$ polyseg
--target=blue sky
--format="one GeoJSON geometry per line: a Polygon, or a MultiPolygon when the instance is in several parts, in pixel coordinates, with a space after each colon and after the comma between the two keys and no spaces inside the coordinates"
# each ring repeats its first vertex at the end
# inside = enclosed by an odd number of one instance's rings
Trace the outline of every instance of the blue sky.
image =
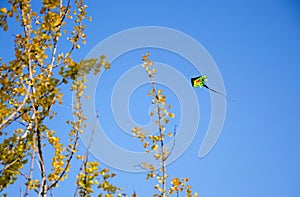
{"type": "MultiPolygon", "coordinates": [[[[198,158],[198,152],[209,123],[210,113],[210,101],[208,91],[195,89],[199,103],[201,114],[199,128],[195,137],[188,149],[174,162],[168,166],[169,176],[190,177],[193,190],[206,197],[221,197],[225,196],[238,197],[263,197],[267,196],[280,197],[300,197],[300,124],[299,120],[300,98],[299,78],[300,68],[300,3],[295,0],[238,1],[234,0],[224,1],[217,0],[207,1],[120,1],[94,1],[88,0],[88,13],[93,17],[93,21],[88,24],[87,33],[87,43],[77,54],[78,58],[83,58],[100,42],[111,35],[130,28],[145,26],[160,26],[175,29],[189,35],[204,46],[218,66],[226,88],[226,94],[236,101],[228,101],[225,123],[220,138],[210,153],[204,158],[198,158]]],[[[140,63],[140,54],[150,49],[154,60],[176,67],[187,79],[199,73],[184,59],[167,51],[146,48],[124,54],[112,63],[112,70],[104,74],[96,93],[96,106],[104,120],[104,126],[109,137],[121,146],[128,149],[135,149],[137,146],[131,146],[132,141],[122,133],[112,118],[109,100],[109,88],[113,87],[112,83],[129,69],[140,63]]],[[[134,190],[141,196],[149,196],[149,192],[153,191],[152,185],[146,182],[144,173],[132,173],[111,169],[119,175],[115,179],[115,183],[125,188],[129,192],[134,190]]],[[[134,93],[130,102],[130,110],[134,119],[139,123],[146,123],[149,118],[145,115],[141,115],[148,113],[149,98],[143,96],[147,90],[147,86],[143,86],[134,93]]],[[[170,127],[180,123],[180,104],[172,92],[166,86],[166,91],[169,103],[173,105],[177,119],[170,123],[170,127]]],[[[5,54],[7,39],[11,36],[1,33],[1,54],[5,54]]],[[[69,190],[73,192],[70,182],[63,183],[55,196],[61,196],[59,192],[69,190]]]]}

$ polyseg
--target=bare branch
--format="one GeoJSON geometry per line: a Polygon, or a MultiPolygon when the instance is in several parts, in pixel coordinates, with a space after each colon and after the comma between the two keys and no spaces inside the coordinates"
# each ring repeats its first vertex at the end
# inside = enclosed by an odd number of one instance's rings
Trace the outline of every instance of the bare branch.
{"type": "Polygon", "coordinates": [[[172,153],[174,149],[175,145],[176,141],[175,143],[176,135],[176,124],[173,131],[173,134],[174,138],[172,146],[170,151],[166,157],[166,161],[168,158],[172,153]]]}
{"type": "MultiPolygon", "coordinates": [[[[33,148],[31,158],[30,171],[29,169],[28,183],[31,179],[32,180],[33,173],[34,169],[34,163],[36,159],[36,135],[34,132],[33,137],[33,148]]],[[[24,197],[28,196],[29,194],[29,184],[28,184],[25,191],[24,197]]]]}
{"type": "Polygon", "coordinates": [[[22,197],[22,191],[20,186],[19,185],[20,197],[22,197]]]}

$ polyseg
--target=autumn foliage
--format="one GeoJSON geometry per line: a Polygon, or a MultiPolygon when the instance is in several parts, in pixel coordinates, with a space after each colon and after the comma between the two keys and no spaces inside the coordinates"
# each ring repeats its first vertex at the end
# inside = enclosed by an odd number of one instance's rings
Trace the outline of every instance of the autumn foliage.
{"type": "MultiPolygon", "coordinates": [[[[110,64],[103,55],[99,54],[99,58],[78,61],[73,57],[76,50],[80,49],[80,45],[86,43],[85,24],[86,19],[92,20],[86,13],[87,6],[83,0],[47,0],[34,4],[29,0],[8,0],[9,6],[4,8],[0,8],[0,26],[4,31],[8,31],[10,27],[10,21],[13,20],[21,27],[19,32],[14,32],[14,54],[12,59],[4,62],[0,60],[0,194],[6,196],[6,188],[13,186],[17,179],[24,180],[20,192],[20,196],[48,196],[61,182],[66,180],[71,171],[77,174],[77,179],[74,185],[74,196],[90,196],[94,193],[100,196],[128,196],[123,189],[112,184],[111,180],[116,174],[110,172],[108,168],[100,168],[100,164],[96,161],[92,161],[89,157],[89,146],[83,155],[78,154],[79,135],[83,132],[85,118],[82,114],[82,97],[85,86],[86,75],[92,73],[97,74],[102,69],[110,69],[110,64]],[[59,111],[55,111],[54,106],[63,104],[63,93],[62,89],[68,87],[75,97],[72,106],[74,119],[65,120],[68,130],[61,131],[59,127],[54,130],[50,128],[51,122],[59,111]],[[71,164],[75,158],[82,163],[80,169],[73,169],[71,164]],[[61,139],[59,132],[68,133],[67,139],[61,139]],[[45,164],[47,160],[51,161],[50,166],[45,164]]],[[[191,188],[188,184],[188,178],[170,178],[167,172],[166,161],[173,150],[167,150],[165,143],[165,137],[173,138],[176,134],[176,130],[167,132],[164,127],[175,115],[169,111],[170,107],[166,102],[166,97],[161,89],[157,89],[153,80],[156,70],[150,67],[154,64],[149,58],[150,52],[142,57],[142,65],[148,74],[152,88],[149,94],[153,99],[152,104],[157,107],[150,115],[157,113],[158,117],[157,123],[158,135],[150,135],[138,127],[133,128],[133,135],[141,141],[146,152],[155,152],[154,157],[162,163],[159,169],[151,164],[143,163],[139,165],[147,172],[147,178],[157,178],[157,185],[153,186],[158,192],[152,196],[179,196],[180,193],[185,192],[185,196],[197,196],[197,193],[192,194],[191,188]]],[[[138,196],[134,192],[131,196],[138,196]]]]}

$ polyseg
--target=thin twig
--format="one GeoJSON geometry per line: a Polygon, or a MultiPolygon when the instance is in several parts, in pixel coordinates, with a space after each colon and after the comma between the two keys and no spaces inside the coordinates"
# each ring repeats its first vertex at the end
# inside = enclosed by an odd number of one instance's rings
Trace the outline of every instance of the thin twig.
{"type": "Polygon", "coordinates": [[[20,197],[22,197],[22,191],[20,185],[19,187],[20,197]]]}
{"type": "MultiPolygon", "coordinates": [[[[33,176],[34,166],[34,162],[36,159],[36,135],[34,132],[33,137],[33,144],[32,149],[33,149],[31,157],[31,161],[29,173],[28,179],[28,183],[32,178],[33,176]]],[[[28,184],[25,191],[24,197],[28,196],[29,194],[30,185],[28,184]]]]}
{"type": "MultiPolygon", "coordinates": [[[[90,137],[89,143],[86,149],[84,160],[82,163],[78,174],[80,174],[85,168],[86,170],[86,166],[88,161],[89,151],[93,141],[93,137],[96,130],[97,123],[99,115],[98,116],[98,111],[96,111],[96,119],[94,123],[93,129],[90,137]]],[[[78,184],[74,193],[74,197],[76,197],[78,193],[79,187],[79,186],[78,184]]]]}
{"type": "Polygon", "coordinates": [[[175,143],[176,135],[176,124],[174,128],[173,135],[174,137],[172,146],[170,151],[166,157],[166,161],[168,158],[172,153],[174,149],[175,145],[176,141],[175,143]]]}
{"type": "MultiPolygon", "coordinates": [[[[23,177],[24,175],[24,178],[28,181],[31,179],[24,173],[20,171],[20,173],[23,177]]],[[[38,191],[35,187],[33,190],[37,193],[39,192],[39,189],[38,191]]],[[[26,196],[29,195],[29,191],[28,190],[28,194],[25,192],[24,197],[26,196]]]]}

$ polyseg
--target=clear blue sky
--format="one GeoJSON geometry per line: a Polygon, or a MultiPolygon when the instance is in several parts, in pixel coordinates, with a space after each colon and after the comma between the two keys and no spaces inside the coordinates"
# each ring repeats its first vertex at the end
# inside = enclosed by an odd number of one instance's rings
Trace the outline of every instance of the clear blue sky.
{"type": "MultiPolygon", "coordinates": [[[[167,168],[170,176],[191,177],[190,185],[203,197],[300,197],[300,191],[300,90],[299,86],[300,60],[300,2],[295,0],[238,1],[234,0],[190,1],[97,1],[88,0],[88,12],[93,18],[87,29],[87,43],[78,54],[78,58],[82,58],[100,42],[111,35],[127,29],[142,26],[161,26],[176,29],[192,37],[204,46],[216,63],[222,75],[227,95],[235,100],[227,102],[227,110],[225,123],[220,137],[217,143],[209,154],[203,158],[198,158],[198,152],[208,126],[210,114],[209,94],[204,90],[195,90],[199,102],[201,113],[200,125],[196,135],[188,150],[167,168]]],[[[126,139],[111,118],[111,110],[105,94],[101,97],[102,86],[104,89],[113,87],[111,79],[117,79],[123,72],[140,63],[140,54],[147,49],[130,52],[123,55],[112,64],[112,70],[106,73],[97,93],[97,101],[96,105],[106,123],[113,122],[103,127],[112,129],[107,134],[113,140],[122,139],[120,146],[131,149],[131,141],[126,139]],[[118,63],[126,65],[117,67],[118,63]]],[[[131,193],[134,189],[140,196],[147,197],[152,190],[152,185],[145,181],[143,173],[130,173],[111,169],[119,175],[114,179],[116,183],[131,193]]],[[[174,66],[187,78],[193,76],[193,68],[188,68],[186,72],[182,65],[188,64],[178,57],[165,51],[152,50],[153,60],[174,66]]],[[[142,87],[134,93],[130,106],[133,118],[140,123],[147,123],[147,117],[142,115],[148,112],[148,102],[137,102],[145,92],[142,87]]],[[[170,91],[170,98],[169,103],[173,105],[178,118],[180,114],[178,101],[170,91]]],[[[1,54],[5,53],[6,38],[1,35],[1,54]]],[[[70,183],[64,183],[61,191],[72,190],[70,183]]],[[[179,124],[178,119],[170,125],[179,124]]],[[[57,192],[54,196],[63,196],[57,192]]]]}

